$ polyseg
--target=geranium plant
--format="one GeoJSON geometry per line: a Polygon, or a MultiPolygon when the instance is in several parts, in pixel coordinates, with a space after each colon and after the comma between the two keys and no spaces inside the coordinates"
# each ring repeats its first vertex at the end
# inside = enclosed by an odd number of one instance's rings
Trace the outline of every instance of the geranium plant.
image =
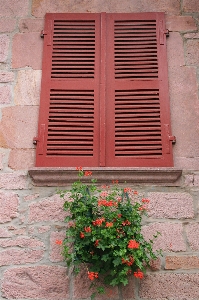
{"type": "MultiPolygon", "coordinates": [[[[142,224],[142,215],[146,210],[149,199],[139,199],[137,191],[133,191],[128,187],[120,188],[116,180],[111,187],[103,186],[100,189],[97,185],[96,180],[92,179],[89,185],[82,182],[82,177],[93,175],[90,171],[83,171],[81,167],[77,167],[79,179],[73,183],[70,193],[70,200],[65,202],[64,209],[70,213],[66,219],[68,226],[66,233],[66,237],[63,243],[63,254],[68,266],[73,265],[76,273],[79,272],[81,264],[86,264],[87,268],[87,275],[92,284],[99,281],[106,285],[114,286],[122,284],[127,286],[129,276],[133,275],[138,278],[142,279],[147,267],[152,259],[156,259],[160,251],[154,252],[152,248],[153,240],[146,241],[141,232],[142,224]]],[[[97,292],[104,292],[103,287],[97,284],[97,292]]],[[[66,193],[63,191],[59,193],[63,197],[66,193]]]]}

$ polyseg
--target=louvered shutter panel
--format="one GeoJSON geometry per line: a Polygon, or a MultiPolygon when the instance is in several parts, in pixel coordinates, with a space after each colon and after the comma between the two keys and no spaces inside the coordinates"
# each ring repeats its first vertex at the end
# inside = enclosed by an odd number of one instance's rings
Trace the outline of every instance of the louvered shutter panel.
{"type": "Polygon", "coordinates": [[[144,167],[173,166],[172,151],[170,128],[169,101],[167,67],[165,26],[163,13],[145,13],[141,14],[107,14],[107,26],[109,30],[107,34],[107,84],[106,107],[106,166],[129,167],[144,167]]]}
{"type": "Polygon", "coordinates": [[[42,73],[42,87],[37,145],[36,166],[56,167],[73,166],[97,166],[99,163],[99,104],[100,46],[100,14],[47,14],[45,19],[43,60],[42,73]]]}

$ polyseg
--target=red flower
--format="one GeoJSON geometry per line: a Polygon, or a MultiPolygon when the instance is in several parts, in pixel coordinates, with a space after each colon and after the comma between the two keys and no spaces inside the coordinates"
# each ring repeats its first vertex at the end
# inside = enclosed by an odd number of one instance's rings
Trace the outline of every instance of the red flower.
{"type": "Polygon", "coordinates": [[[62,243],[62,240],[56,240],[56,244],[58,245],[62,245],[63,241],[62,243]]]}
{"type": "Polygon", "coordinates": [[[131,222],[127,220],[123,221],[122,224],[123,226],[127,226],[131,224],[131,222]]]}
{"type": "Polygon", "coordinates": [[[143,210],[147,210],[146,206],[143,205],[139,207],[138,210],[142,211],[143,210]]]}
{"type": "Polygon", "coordinates": [[[113,180],[112,183],[114,184],[118,184],[120,182],[117,180],[113,180]]]}
{"type": "Polygon", "coordinates": [[[118,218],[121,218],[122,216],[122,214],[118,214],[118,218]]]}
{"type": "Polygon", "coordinates": [[[106,222],[105,228],[106,227],[112,227],[113,225],[113,223],[111,222],[106,222]]]}
{"type": "Polygon", "coordinates": [[[98,278],[98,273],[96,272],[89,272],[88,270],[88,276],[90,280],[95,280],[93,279],[98,278]]]}
{"type": "Polygon", "coordinates": [[[82,238],[82,240],[85,236],[83,232],[80,232],[80,238],[82,238]]]}
{"type": "Polygon", "coordinates": [[[139,247],[139,243],[138,243],[134,240],[130,240],[128,244],[128,248],[133,249],[138,249],[139,247]]]}
{"type": "Polygon", "coordinates": [[[101,226],[104,221],[105,223],[105,219],[103,218],[101,218],[99,219],[94,220],[96,221],[92,221],[93,225],[96,226],[101,226]]]}
{"type": "Polygon", "coordinates": [[[137,195],[138,193],[138,191],[134,191],[133,194],[137,195]]]}
{"type": "Polygon", "coordinates": [[[149,203],[151,201],[148,199],[142,199],[142,202],[145,203],[149,203]]]}
{"type": "Polygon", "coordinates": [[[128,188],[124,188],[124,193],[131,192],[133,190],[131,188],[127,187],[128,188]]]}
{"type": "Polygon", "coordinates": [[[91,232],[91,228],[90,227],[86,227],[84,228],[85,232],[91,232]]]}
{"type": "Polygon", "coordinates": [[[134,275],[137,279],[138,278],[142,279],[144,276],[143,272],[139,271],[135,272],[134,271],[134,275]]]}
{"type": "Polygon", "coordinates": [[[84,176],[92,176],[92,172],[90,171],[85,171],[84,176]]]}
{"type": "Polygon", "coordinates": [[[94,244],[94,245],[96,248],[99,244],[99,240],[96,240],[94,244]]]}
{"type": "Polygon", "coordinates": [[[78,171],[82,171],[83,170],[81,166],[80,167],[76,167],[77,172],[78,171]]]}

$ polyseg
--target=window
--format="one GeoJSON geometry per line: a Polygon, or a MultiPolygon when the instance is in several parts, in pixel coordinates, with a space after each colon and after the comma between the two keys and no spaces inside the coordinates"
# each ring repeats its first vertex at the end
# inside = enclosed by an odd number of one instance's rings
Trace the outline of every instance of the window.
{"type": "Polygon", "coordinates": [[[77,14],[46,14],[44,35],[44,43],[41,99],[37,142],[36,167],[70,167],[74,166],[103,167],[166,167],[173,166],[172,149],[172,142],[175,138],[171,135],[170,126],[168,81],[166,51],[166,34],[164,18],[164,13],[114,14],[115,13],[77,14]]]}

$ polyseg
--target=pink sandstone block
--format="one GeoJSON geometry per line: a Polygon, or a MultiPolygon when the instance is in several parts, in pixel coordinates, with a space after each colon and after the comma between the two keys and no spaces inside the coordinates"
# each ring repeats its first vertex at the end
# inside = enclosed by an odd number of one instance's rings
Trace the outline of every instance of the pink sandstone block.
{"type": "Polygon", "coordinates": [[[15,248],[10,248],[12,249],[7,249],[3,251],[0,251],[0,266],[11,265],[16,265],[30,263],[34,263],[39,261],[43,258],[44,254],[44,250],[40,249],[21,249],[19,250],[15,248]]]}
{"type": "MultiPolygon", "coordinates": [[[[96,291],[96,288],[90,288],[91,282],[89,278],[88,277],[87,272],[88,272],[87,268],[83,266],[81,269],[81,270],[78,275],[74,277],[74,285],[73,298],[74,300],[81,299],[86,299],[90,297],[92,293],[96,291]]],[[[96,296],[96,300],[105,300],[110,299],[117,300],[119,299],[118,288],[116,287],[105,287],[104,285],[105,290],[105,294],[97,295],[96,296]]],[[[98,283],[95,284],[98,286],[102,286],[102,284],[98,283]]]]}
{"type": "Polygon", "coordinates": [[[192,40],[188,39],[186,43],[186,65],[195,66],[199,67],[199,41],[198,39],[194,39],[192,40]]]}
{"type": "Polygon", "coordinates": [[[199,175],[195,174],[194,177],[194,186],[199,186],[199,175]]]}
{"type": "Polygon", "coordinates": [[[163,223],[154,223],[147,225],[143,226],[142,232],[146,240],[150,239],[154,240],[153,248],[154,250],[171,251],[177,252],[180,251],[186,251],[186,246],[183,235],[183,228],[181,223],[175,223],[165,222],[163,223]],[[156,234],[158,232],[161,234],[155,239],[153,238],[154,234],[156,234]]]}
{"type": "Polygon", "coordinates": [[[56,244],[56,240],[63,241],[66,235],[66,233],[64,232],[52,232],[50,236],[50,258],[49,256],[50,261],[55,262],[63,261],[62,249],[62,245],[56,244]]]}
{"type": "Polygon", "coordinates": [[[33,149],[26,149],[28,150],[20,149],[14,149],[10,151],[10,152],[8,164],[9,167],[14,170],[26,170],[32,167],[34,167],[35,163],[35,150],[33,149]]]}
{"type": "Polygon", "coordinates": [[[197,28],[195,20],[190,16],[178,16],[166,15],[166,28],[170,31],[188,31],[197,30],[197,28]]]}
{"type": "Polygon", "coordinates": [[[0,223],[4,223],[9,222],[13,219],[17,217],[18,211],[19,200],[18,196],[14,193],[9,192],[9,193],[0,192],[0,223]]]}
{"type": "Polygon", "coordinates": [[[156,271],[161,270],[161,267],[162,263],[160,258],[155,259],[157,260],[151,260],[150,263],[150,268],[152,271],[156,271]]]}
{"type": "Polygon", "coordinates": [[[33,141],[34,135],[35,137],[37,133],[38,111],[38,107],[34,106],[15,106],[9,107],[2,108],[2,117],[0,125],[0,145],[5,147],[5,143],[7,148],[22,148],[26,149],[29,148],[33,148],[33,141]]]}
{"type": "Polygon", "coordinates": [[[165,269],[169,270],[184,269],[198,269],[199,267],[199,257],[195,256],[190,256],[186,255],[188,256],[167,256],[165,259],[165,269]]]}
{"type": "Polygon", "coordinates": [[[19,28],[20,32],[41,32],[43,30],[44,26],[44,19],[22,19],[21,21],[20,19],[19,28]]]}
{"type": "Polygon", "coordinates": [[[190,223],[190,224],[186,226],[186,234],[189,245],[191,249],[191,250],[196,251],[198,251],[199,249],[199,238],[198,240],[199,234],[199,224],[197,223],[190,223]]]}
{"type": "Polygon", "coordinates": [[[38,229],[38,233],[42,233],[40,234],[50,231],[51,227],[49,226],[40,226],[42,227],[38,227],[37,231],[38,229]]]}
{"type": "Polygon", "coordinates": [[[14,81],[14,73],[12,72],[3,71],[5,72],[0,72],[0,82],[3,83],[10,82],[14,81]]]}
{"type": "Polygon", "coordinates": [[[192,300],[199,299],[199,291],[198,287],[199,281],[199,273],[191,274],[178,274],[168,273],[166,274],[153,274],[147,275],[141,282],[140,292],[139,294],[140,298],[149,300],[150,299],[165,299],[188,300],[192,300]]]}
{"type": "Polygon", "coordinates": [[[1,86],[0,87],[0,104],[9,104],[11,101],[12,96],[11,95],[11,86],[9,85],[3,85],[1,86]]]}
{"type": "Polygon", "coordinates": [[[10,18],[19,17],[23,17],[27,15],[28,14],[29,6],[29,2],[26,0],[16,0],[18,1],[9,0],[3,1],[5,0],[0,0],[0,6],[1,8],[0,13],[0,17],[12,17],[10,18]]]}
{"type": "Polygon", "coordinates": [[[41,71],[39,70],[25,69],[26,70],[22,70],[18,71],[17,77],[17,81],[15,86],[14,95],[14,100],[15,104],[20,105],[39,105],[40,96],[41,76],[41,71]]]}
{"type": "Polygon", "coordinates": [[[43,18],[46,12],[56,13],[57,12],[108,12],[106,13],[115,12],[155,12],[160,11],[162,12],[167,11],[168,14],[173,14],[178,15],[180,12],[180,1],[166,0],[159,1],[155,0],[150,0],[150,2],[146,0],[136,0],[132,1],[128,0],[119,1],[111,0],[91,1],[87,0],[83,1],[75,0],[71,2],[63,0],[58,1],[50,0],[32,0],[32,16],[43,18]]]}
{"type": "Polygon", "coordinates": [[[190,33],[184,34],[184,38],[197,39],[199,38],[199,33],[197,32],[193,32],[195,33],[190,33]]]}
{"type": "Polygon", "coordinates": [[[183,8],[184,12],[199,12],[199,4],[198,0],[184,0],[183,3],[183,8]]]}
{"type": "Polygon", "coordinates": [[[27,176],[22,173],[2,173],[4,174],[0,174],[0,188],[7,189],[5,190],[14,189],[14,190],[21,189],[27,189],[28,185],[27,176]]]}
{"type": "Polygon", "coordinates": [[[48,221],[64,221],[64,220],[66,216],[66,212],[63,211],[63,205],[65,201],[61,199],[59,195],[55,195],[48,198],[42,200],[36,203],[31,203],[29,206],[29,222],[33,222],[48,221]]]}
{"type": "Polygon", "coordinates": [[[12,67],[15,68],[31,67],[36,70],[41,70],[42,62],[42,57],[43,41],[40,36],[40,32],[32,32],[28,33],[16,33],[13,39],[12,58],[12,67]],[[23,54],[26,53],[26,55],[23,54]]]}
{"type": "Polygon", "coordinates": [[[18,299],[23,298],[27,299],[58,300],[65,300],[69,299],[69,280],[66,274],[66,268],[59,266],[50,266],[40,265],[42,266],[12,268],[5,271],[4,276],[2,280],[2,290],[4,297],[11,299],[18,299]]]}
{"type": "Polygon", "coordinates": [[[0,35],[0,62],[6,62],[8,56],[9,44],[10,40],[9,42],[9,37],[7,35],[3,34],[4,35],[0,35]]]}
{"type": "Polygon", "coordinates": [[[13,237],[15,235],[25,235],[26,233],[26,227],[20,227],[8,226],[8,230],[11,232],[12,232],[13,237]]]}
{"type": "Polygon", "coordinates": [[[15,239],[4,239],[0,240],[0,247],[4,247],[2,248],[9,247],[17,247],[17,246],[21,248],[26,248],[24,247],[32,248],[36,248],[40,247],[45,248],[45,246],[43,242],[35,238],[31,238],[26,236],[27,237],[18,237],[15,239]]]}
{"type": "Polygon", "coordinates": [[[2,33],[11,32],[15,30],[16,26],[16,20],[11,18],[3,18],[1,19],[0,20],[0,32],[2,33]]]}
{"type": "Polygon", "coordinates": [[[122,287],[122,293],[123,299],[127,300],[131,300],[136,299],[135,296],[135,280],[132,275],[131,277],[130,275],[129,280],[129,281],[128,285],[122,287]]]}
{"type": "Polygon", "coordinates": [[[148,198],[150,199],[148,215],[154,218],[173,218],[177,219],[186,218],[193,218],[194,216],[193,200],[189,193],[173,193],[153,192],[148,194],[148,198]]]}

